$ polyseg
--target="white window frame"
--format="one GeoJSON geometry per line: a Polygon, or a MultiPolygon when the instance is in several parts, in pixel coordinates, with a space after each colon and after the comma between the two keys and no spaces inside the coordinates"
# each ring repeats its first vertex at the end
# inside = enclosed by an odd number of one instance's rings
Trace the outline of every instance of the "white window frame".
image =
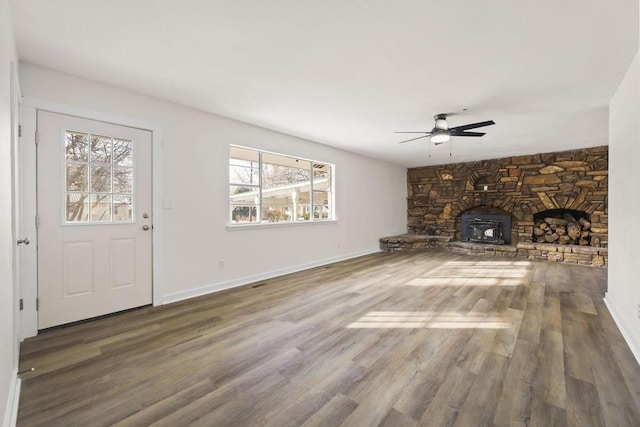
{"type": "MultiPolygon", "coordinates": [[[[232,204],[229,198],[230,191],[227,194],[227,204],[228,208],[227,227],[229,229],[259,227],[274,227],[294,225],[328,223],[332,223],[336,221],[335,196],[335,165],[332,163],[304,158],[287,154],[263,150],[235,144],[230,144],[227,165],[230,173],[231,161],[231,149],[235,148],[252,151],[258,153],[258,184],[247,184],[248,187],[254,187],[258,189],[257,214],[257,220],[254,222],[232,222],[232,204]],[[263,154],[286,157],[295,160],[309,162],[310,166],[309,195],[309,203],[304,205],[309,207],[310,216],[308,220],[297,220],[294,212],[292,220],[286,221],[263,221],[262,214],[263,216],[263,154]],[[329,166],[330,170],[330,189],[329,187],[330,199],[328,202],[330,211],[329,218],[315,218],[313,214],[314,208],[314,165],[319,164],[329,166]]],[[[245,184],[232,183],[229,172],[227,176],[229,190],[233,186],[245,186],[245,184]]]]}

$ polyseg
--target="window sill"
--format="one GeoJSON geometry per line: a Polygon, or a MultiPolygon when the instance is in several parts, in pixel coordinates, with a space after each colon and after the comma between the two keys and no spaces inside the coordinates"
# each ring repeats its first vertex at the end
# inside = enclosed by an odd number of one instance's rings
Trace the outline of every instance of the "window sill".
{"type": "Polygon", "coordinates": [[[229,231],[236,231],[245,230],[260,229],[281,228],[306,226],[328,224],[336,224],[337,220],[333,220],[315,221],[301,222],[303,221],[295,222],[267,223],[243,224],[227,224],[226,228],[228,232],[229,231]]]}

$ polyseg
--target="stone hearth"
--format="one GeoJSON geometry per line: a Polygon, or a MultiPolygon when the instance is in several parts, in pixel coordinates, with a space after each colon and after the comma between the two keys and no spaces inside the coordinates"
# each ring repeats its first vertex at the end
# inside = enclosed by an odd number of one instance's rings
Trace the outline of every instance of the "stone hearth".
{"type": "MultiPolygon", "coordinates": [[[[570,262],[593,265],[606,265],[608,240],[608,147],[604,146],[578,150],[503,158],[490,160],[409,169],[407,174],[408,194],[408,227],[409,235],[439,236],[451,240],[445,244],[450,246],[462,242],[462,213],[479,209],[490,209],[502,211],[511,217],[511,246],[517,249],[512,256],[525,256],[532,259],[539,258],[553,261],[570,262]],[[535,215],[545,211],[558,209],[582,212],[596,238],[590,238],[581,245],[542,243],[534,240],[535,215]]],[[[487,252],[487,250],[463,247],[463,251],[487,252]]]]}

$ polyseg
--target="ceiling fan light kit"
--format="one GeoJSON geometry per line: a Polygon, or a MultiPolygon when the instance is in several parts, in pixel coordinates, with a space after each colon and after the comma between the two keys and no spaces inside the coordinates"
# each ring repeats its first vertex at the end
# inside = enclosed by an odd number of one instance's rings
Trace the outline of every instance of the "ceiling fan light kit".
{"type": "Polygon", "coordinates": [[[469,130],[496,124],[493,120],[475,123],[449,128],[447,121],[447,114],[438,114],[433,117],[435,122],[434,127],[431,131],[417,132],[412,131],[408,132],[401,131],[395,133],[413,133],[424,134],[421,136],[399,142],[402,143],[408,142],[424,138],[429,137],[431,142],[435,145],[439,145],[450,140],[451,136],[480,137],[486,134],[482,132],[469,132],[469,130]]]}
{"type": "Polygon", "coordinates": [[[432,133],[430,137],[430,141],[437,145],[441,144],[450,140],[450,134],[448,131],[444,130],[439,130],[437,131],[432,133]]]}

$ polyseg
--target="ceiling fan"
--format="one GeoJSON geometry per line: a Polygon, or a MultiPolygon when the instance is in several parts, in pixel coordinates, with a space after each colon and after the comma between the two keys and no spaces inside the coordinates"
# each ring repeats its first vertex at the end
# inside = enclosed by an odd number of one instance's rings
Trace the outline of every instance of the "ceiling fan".
{"type": "Polygon", "coordinates": [[[471,137],[480,137],[486,134],[482,132],[469,132],[468,130],[496,124],[493,120],[475,123],[449,128],[447,121],[448,114],[442,114],[434,115],[435,124],[434,127],[431,131],[415,132],[394,132],[397,133],[413,133],[424,134],[424,135],[399,142],[401,144],[423,138],[430,137],[430,141],[434,143],[434,145],[439,145],[450,140],[450,136],[462,137],[460,136],[471,137]]]}

